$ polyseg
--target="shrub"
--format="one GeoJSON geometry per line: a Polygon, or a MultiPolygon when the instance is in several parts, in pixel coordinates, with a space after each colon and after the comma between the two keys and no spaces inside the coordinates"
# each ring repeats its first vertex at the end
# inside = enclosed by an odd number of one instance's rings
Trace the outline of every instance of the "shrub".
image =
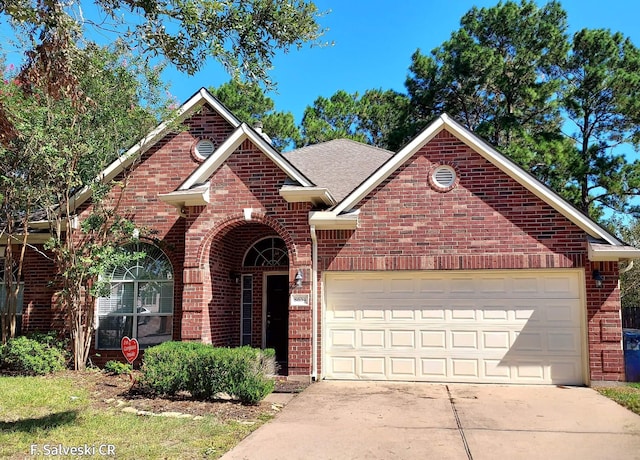
{"type": "Polygon", "coordinates": [[[9,340],[0,350],[0,367],[13,371],[28,375],[43,375],[65,369],[65,352],[55,346],[51,346],[46,343],[42,343],[37,340],[21,336],[9,340]]]}
{"type": "Polygon", "coordinates": [[[182,342],[166,342],[160,345],[146,349],[142,369],[142,384],[158,394],[174,395],[181,391],[187,391],[196,399],[212,399],[222,392],[235,397],[244,403],[253,404],[257,403],[273,390],[274,382],[266,376],[265,363],[274,356],[271,351],[264,352],[250,347],[232,348],[216,348],[202,343],[182,342]]]}
{"type": "Polygon", "coordinates": [[[133,371],[133,366],[128,363],[124,363],[117,361],[112,360],[105,363],[103,370],[108,373],[114,375],[118,375],[129,374],[133,371]]]}

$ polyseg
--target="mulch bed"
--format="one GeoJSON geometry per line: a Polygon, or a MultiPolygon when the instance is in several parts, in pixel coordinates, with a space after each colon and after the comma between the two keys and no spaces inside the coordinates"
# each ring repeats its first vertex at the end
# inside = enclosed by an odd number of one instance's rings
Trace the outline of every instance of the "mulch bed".
{"type": "MultiPolygon", "coordinates": [[[[189,393],[172,397],[160,397],[146,393],[131,383],[130,377],[126,375],[111,375],[95,370],[83,371],[68,371],[56,374],[71,378],[80,386],[86,389],[91,395],[91,407],[100,410],[107,410],[113,408],[130,406],[136,409],[155,413],[170,412],[177,412],[197,416],[213,415],[222,421],[245,421],[256,420],[260,414],[275,414],[280,410],[281,406],[264,401],[256,405],[245,405],[233,400],[216,400],[200,401],[192,399],[189,393]]],[[[284,393],[299,393],[309,385],[278,378],[275,381],[275,392],[284,393]]]]}

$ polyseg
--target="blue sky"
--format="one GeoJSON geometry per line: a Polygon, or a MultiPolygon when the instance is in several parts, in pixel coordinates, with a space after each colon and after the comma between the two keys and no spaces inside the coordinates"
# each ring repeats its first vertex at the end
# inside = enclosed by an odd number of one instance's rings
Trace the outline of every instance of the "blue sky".
{"type": "MultiPolygon", "coordinates": [[[[319,11],[330,11],[318,21],[327,31],[323,40],[335,42],[333,46],[311,48],[307,46],[298,51],[293,50],[287,54],[278,54],[270,75],[277,84],[277,92],[269,93],[279,111],[292,111],[299,124],[305,108],[319,96],[329,97],[340,89],[352,92],[376,88],[397,90],[403,92],[411,55],[418,47],[426,54],[450,37],[451,32],[458,29],[460,19],[472,6],[489,7],[497,4],[497,0],[316,0],[319,11]]],[[[623,33],[640,47],[640,0],[565,0],[562,4],[568,15],[570,33],[585,28],[606,28],[623,33]]],[[[171,93],[182,103],[201,87],[216,87],[228,81],[229,77],[217,63],[211,62],[192,77],[172,71],[166,71],[165,79],[171,83],[171,93]]]]}

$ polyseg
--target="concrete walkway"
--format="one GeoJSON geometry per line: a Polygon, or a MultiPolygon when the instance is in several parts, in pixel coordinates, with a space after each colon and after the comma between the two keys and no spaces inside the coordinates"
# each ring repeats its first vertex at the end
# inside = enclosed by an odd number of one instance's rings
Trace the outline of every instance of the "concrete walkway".
{"type": "Polygon", "coordinates": [[[540,386],[517,386],[405,383],[323,382],[313,385],[292,400],[275,419],[258,429],[222,458],[226,460],[237,459],[419,459],[608,459],[617,460],[640,459],[640,417],[621,407],[589,388],[540,386]]]}

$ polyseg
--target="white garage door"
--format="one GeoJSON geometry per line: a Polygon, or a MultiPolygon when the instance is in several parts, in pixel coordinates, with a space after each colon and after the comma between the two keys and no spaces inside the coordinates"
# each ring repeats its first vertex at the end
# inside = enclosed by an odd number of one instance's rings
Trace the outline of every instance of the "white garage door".
{"type": "Polygon", "coordinates": [[[584,384],[582,311],[583,273],[577,270],[529,271],[410,272],[327,273],[325,279],[325,294],[324,377],[330,379],[348,379],[510,383],[537,384],[584,384]]]}

